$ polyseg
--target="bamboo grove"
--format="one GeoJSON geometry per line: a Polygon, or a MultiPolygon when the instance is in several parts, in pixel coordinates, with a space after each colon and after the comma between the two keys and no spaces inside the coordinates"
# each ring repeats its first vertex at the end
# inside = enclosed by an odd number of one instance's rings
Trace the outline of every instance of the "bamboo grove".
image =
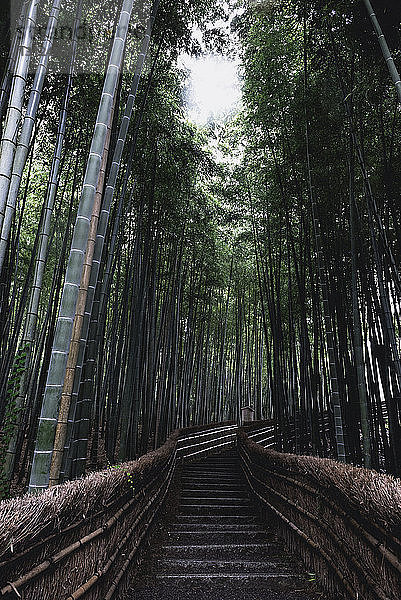
{"type": "Polygon", "coordinates": [[[324,454],[335,451],[337,458],[399,474],[400,415],[399,296],[399,255],[400,211],[398,176],[394,167],[399,153],[399,76],[390,49],[398,56],[400,12],[394,3],[375,3],[376,14],[370,2],[356,2],[350,7],[343,3],[318,4],[288,3],[286,13],[274,7],[261,7],[250,23],[238,25],[245,40],[245,104],[246,168],[242,176],[246,181],[260,292],[269,355],[270,385],[273,392],[274,410],[282,432],[294,418],[296,452],[324,454]],[[332,425],[327,429],[325,421],[328,417],[332,425]]]}
{"type": "Polygon", "coordinates": [[[401,471],[401,384],[400,333],[401,181],[396,167],[400,158],[400,11],[396,3],[276,1],[216,3],[205,0],[99,3],[90,0],[23,0],[15,13],[21,27],[11,28],[2,48],[0,190],[0,439],[1,495],[36,491],[158,447],[174,428],[240,418],[240,407],[253,404],[256,419],[274,419],[277,448],[299,453],[326,456],[399,475],[401,471]],[[237,54],[241,63],[242,107],[223,121],[200,127],[189,122],[185,110],[185,75],[177,60],[182,53],[200,54],[193,28],[200,29],[207,52],[237,54]],[[80,34],[100,16],[109,33],[106,43],[90,57],[97,68],[80,69],[89,52],[80,34]],[[62,63],[55,49],[67,18],[71,31],[62,63]],[[33,48],[29,30],[45,22],[43,40],[33,48]],[[230,22],[231,41],[224,35],[230,22]]]}

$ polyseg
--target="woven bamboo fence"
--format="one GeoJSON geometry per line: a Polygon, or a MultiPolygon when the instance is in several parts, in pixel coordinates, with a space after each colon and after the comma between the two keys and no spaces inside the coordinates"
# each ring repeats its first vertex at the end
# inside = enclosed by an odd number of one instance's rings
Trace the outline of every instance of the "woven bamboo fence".
{"type": "Polygon", "coordinates": [[[39,496],[28,495],[0,503],[0,598],[21,598],[32,600],[76,600],[80,598],[110,600],[134,572],[141,555],[141,551],[167,495],[177,465],[183,460],[234,445],[237,429],[234,423],[225,423],[176,431],[161,448],[134,461],[106,469],[75,481],[51,488],[39,496]]]}
{"type": "Polygon", "coordinates": [[[333,597],[351,600],[401,600],[401,483],[398,479],[369,470],[338,463],[333,460],[279,453],[273,450],[264,448],[249,439],[243,429],[238,434],[238,448],[245,477],[262,510],[263,518],[272,523],[291,551],[299,554],[333,597]]]}

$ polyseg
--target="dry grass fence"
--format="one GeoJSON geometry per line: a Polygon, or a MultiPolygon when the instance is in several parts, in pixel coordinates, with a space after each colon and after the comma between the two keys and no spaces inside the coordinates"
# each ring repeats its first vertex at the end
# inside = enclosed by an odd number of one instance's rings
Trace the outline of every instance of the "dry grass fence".
{"type": "Polygon", "coordinates": [[[75,481],[51,488],[39,496],[27,495],[0,503],[0,598],[23,598],[31,600],[44,600],[111,599],[128,573],[132,573],[155,517],[162,506],[179,460],[196,452],[207,452],[214,448],[234,444],[236,428],[231,422],[218,425],[191,428],[175,432],[161,448],[134,461],[106,469],[75,481]]]}
{"type": "Polygon", "coordinates": [[[238,433],[238,447],[244,474],[254,494],[260,503],[264,517],[273,522],[279,533],[285,539],[290,550],[301,555],[304,561],[335,598],[345,598],[349,600],[401,600],[401,482],[395,478],[372,471],[338,463],[332,460],[313,457],[284,454],[263,448],[249,439],[244,430],[238,433]]]}

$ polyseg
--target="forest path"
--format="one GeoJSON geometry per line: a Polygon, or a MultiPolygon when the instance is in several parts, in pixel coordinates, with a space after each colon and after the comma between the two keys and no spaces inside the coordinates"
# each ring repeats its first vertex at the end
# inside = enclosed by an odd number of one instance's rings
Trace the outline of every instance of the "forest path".
{"type": "Polygon", "coordinates": [[[296,559],[288,554],[272,530],[266,529],[258,518],[258,511],[249,498],[246,484],[242,476],[237,455],[233,452],[228,452],[203,459],[185,466],[181,475],[181,487],[178,511],[153,537],[148,555],[125,598],[131,600],[312,600],[323,597],[316,590],[305,570],[296,559]]]}

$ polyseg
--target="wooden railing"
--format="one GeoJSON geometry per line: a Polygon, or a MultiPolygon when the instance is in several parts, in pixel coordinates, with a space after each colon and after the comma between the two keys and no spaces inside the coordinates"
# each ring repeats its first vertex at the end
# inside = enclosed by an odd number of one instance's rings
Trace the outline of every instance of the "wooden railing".
{"type": "Polygon", "coordinates": [[[0,598],[16,598],[21,596],[31,600],[70,600],[103,598],[110,600],[121,586],[136,560],[168,492],[177,465],[182,461],[235,445],[237,427],[233,422],[176,431],[161,448],[129,463],[123,464],[50,489],[39,496],[26,496],[0,503],[0,598]]]}
{"type": "Polygon", "coordinates": [[[345,598],[349,600],[399,600],[401,596],[401,484],[399,480],[368,470],[314,457],[289,455],[263,448],[250,439],[244,430],[238,433],[238,449],[244,474],[255,497],[260,504],[264,516],[271,523],[273,518],[275,528],[286,541],[291,550],[298,553],[335,598],[345,598]]]}
{"type": "Polygon", "coordinates": [[[200,430],[190,433],[185,433],[179,438],[177,446],[177,455],[185,460],[187,459],[200,458],[205,454],[214,451],[218,452],[226,448],[235,446],[238,429],[238,427],[234,422],[229,424],[215,427],[212,429],[200,430]]]}

